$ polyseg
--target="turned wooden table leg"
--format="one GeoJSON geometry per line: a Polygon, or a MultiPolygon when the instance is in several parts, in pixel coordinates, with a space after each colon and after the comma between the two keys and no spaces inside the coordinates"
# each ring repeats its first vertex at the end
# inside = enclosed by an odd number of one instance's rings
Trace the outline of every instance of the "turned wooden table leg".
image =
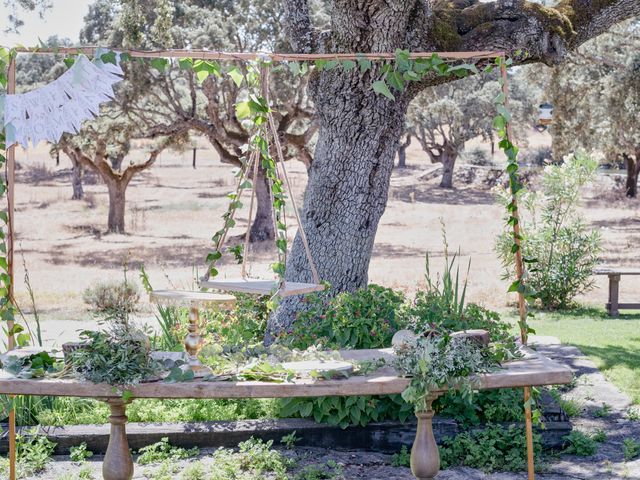
{"type": "Polygon", "coordinates": [[[432,403],[439,395],[432,395],[427,398],[427,410],[415,413],[418,419],[416,436],[411,453],[411,469],[414,476],[419,480],[434,480],[440,469],[440,458],[432,427],[432,421],[434,414],[432,407],[432,403]]]}
{"type": "Polygon", "coordinates": [[[134,472],[133,460],[129,450],[125,426],[127,421],[126,412],[126,405],[121,399],[107,401],[111,409],[111,413],[109,420],[111,425],[109,443],[103,462],[103,476],[104,480],[131,480],[134,472]]]}

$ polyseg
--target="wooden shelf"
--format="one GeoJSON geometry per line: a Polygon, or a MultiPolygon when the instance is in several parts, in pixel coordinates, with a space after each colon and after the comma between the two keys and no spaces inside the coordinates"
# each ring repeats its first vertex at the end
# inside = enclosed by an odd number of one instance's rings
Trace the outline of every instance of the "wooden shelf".
{"type": "Polygon", "coordinates": [[[279,289],[279,283],[274,280],[246,279],[241,279],[215,280],[201,281],[200,286],[204,288],[208,288],[222,291],[237,292],[260,295],[272,295],[275,293],[282,297],[307,294],[324,290],[324,285],[307,283],[291,282],[285,282],[283,286],[279,289]]]}
{"type": "Polygon", "coordinates": [[[155,290],[150,293],[150,301],[157,304],[164,305],[188,307],[194,307],[212,305],[225,308],[234,308],[236,301],[234,296],[226,294],[204,292],[173,290],[155,290]]]}

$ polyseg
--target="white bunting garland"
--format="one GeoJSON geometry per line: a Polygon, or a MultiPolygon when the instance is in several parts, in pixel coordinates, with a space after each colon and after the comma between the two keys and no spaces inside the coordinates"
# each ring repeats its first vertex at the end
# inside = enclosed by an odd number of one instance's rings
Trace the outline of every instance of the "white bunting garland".
{"type": "Polygon", "coordinates": [[[119,56],[116,54],[116,64],[101,62],[99,54],[93,63],[85,56],[79,55],[69,70],[51,83],[27,93],[7,95],[0,97],[0,103],[4,103],[4,124],[6,131],[6,143],[8,147],[16,143],[27,149],[29,140],[34,146],[43,140],[56,144],[64,133],[78,133],[83,122],[98,115],[101,103],[112,100],[114,96],[113,85],[122,80],[123,72],[119,65],[119,56]]]}

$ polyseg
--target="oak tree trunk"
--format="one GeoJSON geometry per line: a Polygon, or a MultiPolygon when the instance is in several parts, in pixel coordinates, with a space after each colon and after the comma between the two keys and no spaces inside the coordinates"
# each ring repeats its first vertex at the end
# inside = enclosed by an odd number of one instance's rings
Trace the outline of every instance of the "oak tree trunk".
{"type": "MultiPolygon", "coordinates": [[[[378,224],[386,206],[389,184],[399,140],[404,128],[404,117],[409,99],[404,96],[392,101],[375,94],[370,87],[371,79],[365,74],[357,87],[353,86],[354,78],[340,73],[322,75],[312,87],[320,124],[319,136],[305,194],[302,221],[321,280],[329,282],[335,291],[352,291],[367,285],[368,269],[378,224]]],[[[289,329],[295,318],[295,312],[305,307],[300,297],[289,297],[282,300],[276,312],[269,320],[265,342],[270,343],[282,332],[289,329]]],[[[287,264],[286,281],[312,282],[312,276],[299,233],[294,242],[287,264]]]]}
{"type": "Polygon", "coordinates": [[[109,201],[108,228],[108,233],[114,233],[125,234],[125,210],[126,200],[125,196],[127,187],[129,182],[121,178],[104,179],[108,187],[109,201]]]}
{"type": "Polygon", "coordinates": [[[444,149],[441,155],[441,160],[443,168],[442,177],[440,187],[445,188],[453,188],[453,178],[454,168],[457,157],[457,152],[453,151],[449,149],[444,149]]]}
{"type": "Polygon", "coordinates": [[[406,168],[406,149],[407,148],[402,145],[401,144],[398,150],[398,162],[397,167],[400,168],[406,168]]]}
{"type": "Polygon", "coordinates": [[[270,195],[270,188],[266,177],[264,173],[264,169],[260,167],[258,170],[258,178],[253,181],[256,191],[256,213],[250,231],[250,242],[259,242],[269,240],[275,239],[273,211],[270,195]]]}
{"type": "Polygon", "coordinates": [[[81,200],[84,196],[82,181],[83,169],[81,165],[71,157],[70,157],[72,164],[72,190],[73,188],[72,200],[81,200]]]}
{"type": "Polygon", "coordinates": [[[636,155],[636,159],[634,159],[629,155],[624,154],[624,157],[626,165],[627,172],[626,185],[626,196],[634,199],[637,195],[638,175],[640,171],[640,163],[636,155]]]}

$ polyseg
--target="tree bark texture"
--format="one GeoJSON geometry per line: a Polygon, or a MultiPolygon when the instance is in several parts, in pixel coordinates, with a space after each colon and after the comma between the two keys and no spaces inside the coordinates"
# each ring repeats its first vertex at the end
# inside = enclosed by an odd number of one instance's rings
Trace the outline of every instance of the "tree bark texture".
{"type": "MultiPolygon", "coordinates": [[[[310,18],[307,0],[284,0],[286,31],[293,50],[301,53],[392,52],[399,48],[413,51],[514,50],[521,49],[529,54],[527,61],[553,64],[561,61],[567,52],[615,23],[640,13],[640,0],[606,0],[600,3],[581,0],[564,0],[554,9],[520,0],[483,3],[477,0],[451,2],[418,0],[331,0],[327,2],[331,21],[329,30],[321,32],[315,29],[310,18]]],[[[385,208],[393,163],[404,124],[404,118],[408,103],[419,90],[429,85],[428,81],[396,95],[396,102],[373,93],[371,83],[380,76],[375,70],[363,74],[335,69],[315,74],[310,83],[310,92],[316,105],[320,128],[314,160],[310,169],[302,219],[312,253],[322,279],[331,283],[334,291],[351,291],[366,285],[368,267],[378,223],[385,208]]],[[[295,312],[305,305],[296,297],[284,298],[269,322],[265,342],[270,343],[281,332],[289,329],[295,318],[295,312]]],[[[290,281],[311,281],[311,275],[298,234],[288,259],[286,278],[290,281]]]]}
{"type": "Polygon", "coordinates": [[[640,172],[640,162],[639,151],[635,159],[630,155],[624,155],[626,166],[627,171],[626,186],[626,196],[632,198],[636,198],[637,194],[638,176],[640,172]]]}
{"type": "Polygon", "coordinates": [[[72,164],[72,190],[73,188],[72,200],[79,200],[83,199],[84,195],[82,180],[83,173],[83,169],[80,163],[70,157],[72,164]]]}
{"type": "Polygon", "coordinates": [[[109,233],[114,233],[125,234],[125,217],[126,195],[126,189],[128,185],[128,180],[121,178],[114,178],[104,179],[107,185],[109,197],[108,230],[109,233]]]}
{"type": "Polygon", "coordinates": [[[406,168],[406,151],[409,147],[411,143],[411,135],[407,135],[405,141],[400,143],[398,147],[398,161],[397,168],[406,168]]]}
{"type": "Polygon", "coordinates": [[[453,177],[455,164],[458,155],[457,151],[450,149],[444,149],[441,155],[441,161],[443,170],[441,180],[440,187],[449,189],[453,187],[453,177]]]}
{"type": "Polygon", "coordinates": [[[269,183],[264,173],[264,169],[261,166],[258,170],[257,179],[253,179],[253,184],[255,189],[256,199],[256,213],[250,231],[249,242],[260,242],[275,239],[273,211],[269,183]]]}

